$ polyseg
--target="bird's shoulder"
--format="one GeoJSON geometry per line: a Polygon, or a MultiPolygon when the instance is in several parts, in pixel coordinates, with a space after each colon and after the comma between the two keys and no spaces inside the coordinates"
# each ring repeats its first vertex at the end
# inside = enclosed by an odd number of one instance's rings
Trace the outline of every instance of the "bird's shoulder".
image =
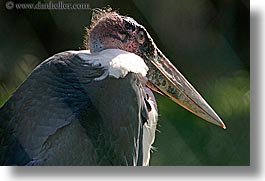
{"type": "MultiPolygon", "coordinates": [[[[107,148],[113,147],[107,154],[113,155],[123,147],[127,150],[121,159],[124,164],[132,164],[132,160],[126,159],[131,157],[132,153],[136,158],[135,141],[139,138],[128,137],[133,131],[134,135],[138,135],[138,130],[141,118],[142,111],[146,112],[146,108],[143,109],[144,100],[142,100],[142,93],[144,96],[140,75],[128,73],[124,78],[120,79],[109,76],[103,79],[97,79],[106,73],[106,67],[98,64],[92,63],[88,60],[97,60],[97,54],[91,54],[86,51],[68,51],[56,54],[38,65],[22,84],[9,99],[0,110],[0,127],[6,130],[7,126],[12,131],[5,136],[4,140],[10,141],[8,144],[22,149],[18,154],[23,155],[23,161],[14,160],[11,164],[22,164],[32,158],[36,158],[43,154],[43,150],[46,150],[49,155],[55,153],[55,149],[47,149],[47,143],[55,144],[59,140],[64,138],[58,135],[69,133],[68,137],[75,132],[72,130],[85,132],[84,137],[79,136],[79,140],[86,140],[92,144],[91,149],[100,150],[96,153],[104,155],[107,148]],[[114,136],[102,138],[102,135],[105,131],[114,136]],[[117,140],[114,148],[111,141],[111,140],[117,140]],[[128,144],[132,145],[130,150],[125,146],[128,144]],[[139,115],[129,117],[127,115],[139,115]],[[130,105],[129,108],[124,105],[130,105]]],[[[78,140],[71,139],[65,139],[66,148],[71,140],[74,145],[78,140]]],[[[112,51],[112,55],[106,55],[108,60],[116,56],[112,51]]],[[[58,154],[63,146],[58,143],[58,154]]],[[[112,164],[105,161],[101,160],[102,164],[112,164]]],[[[13,160],[14,156],[9,155],[13,160]]],[[[15,147],[9,147],[9,150],[15,147]]]]}

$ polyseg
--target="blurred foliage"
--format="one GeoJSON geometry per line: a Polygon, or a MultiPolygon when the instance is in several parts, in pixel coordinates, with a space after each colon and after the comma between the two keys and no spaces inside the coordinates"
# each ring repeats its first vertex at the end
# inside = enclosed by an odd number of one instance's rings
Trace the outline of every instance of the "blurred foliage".
{"type": "MultiPolygon", "coordinates": [[[[250,75],[249,68],[250,64],[249,51],[249,1],[245,0],[228,1],[224,0],[170,0],[166,1],[154,0],[130,0],[126,1],[106,0],[67,0],[63,2],[85,2],[90,4],[92,8],[110,6],[124,14],[132,17],[145,26],[159,47],[164,53],[196,88],[217,112],[227,125],[227,131],[216,126],[209,124],[185,110],[166,98],[156,94],[160,117],[154,152],[151,158],[151,165],[250,165],[250,159],[250,81],[250,75]]],[[[33,69],[38,64],[53,54],[70,49],[82,49],[83,43],[84,27],[89,25],[91,14],[89,10],[7,10],[3,8],[5,1],[0,1],[0,105],[2,105],[33,69]]],[[[32,0],[26,0],[22,2],[35,2],[32,0]]]]}
{"type": "Polygon", "coordinates": [[[170,101],[160,96],[157,98],[160,114],[160,124],[155,145],[158,147],[158,151],[153,155],[151,164],[156,165],[161,165],[161,160],[163,161],[163,165],[245,165],[249,164],[249,111],[250,107],[249,96],[249,72],[241,71],[228,78],[222,77],[209,83],[210,85],[205,94],[208,95],[208,100],[225,122],[228,129],[224,130],[212,125],[180,108],[170,101]],[[170,145],[167,140],[170,140],[170,145]]]}

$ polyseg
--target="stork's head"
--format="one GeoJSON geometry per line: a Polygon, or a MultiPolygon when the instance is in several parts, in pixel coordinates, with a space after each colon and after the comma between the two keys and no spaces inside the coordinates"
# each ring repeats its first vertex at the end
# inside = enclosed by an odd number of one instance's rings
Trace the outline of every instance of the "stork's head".
{"type": "Polygon", "coordinates": [[[155,49],[155,45],[152,39],[144,27],[136,22],[135,20],[129,17],[119,15],[115,12],[107,13],[95,23],[90,32],[89,39],[89,47],[92,52],[96,52],[100,51],[104,49],[116,48],[120,49],[137,54],[137,55],[141,56],[144,54],[149,53],[154,54],[155,49]]]}
{"type": "Polygon", "coordinates": [[[157,47],[149,34],[144,27],[131,18],[130,17],[122,16],[113,11],[99,10],[92,17],[92,22],[90,28],[87,32],[88,36],[85,43],[92,52],[98,52],[107,49],[121,49],[135,54],[142,57],[149,69],[147,76],[147,87],[159,93],[168,97],[188,110],[207,121],[222,127],[226,128],[224,123],[207,103],[185,78],[163,54],[157,47]]]}

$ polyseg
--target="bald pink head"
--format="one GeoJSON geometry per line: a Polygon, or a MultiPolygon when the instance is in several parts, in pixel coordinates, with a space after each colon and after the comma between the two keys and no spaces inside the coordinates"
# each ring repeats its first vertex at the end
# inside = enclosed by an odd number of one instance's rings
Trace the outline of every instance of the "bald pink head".
{"type": "Polygon", "coordinates": [[[92,24],[91,28],[88,33],[89,33],[89,39],[87,43],[92,53],[93,52],[98,52],[105,49],[121,49],[130,52],[134,53],[140,56],[147,52],[152,53],[150,52],[155,50],[155,46],[151,38],[143,26],[139,24],[133,19],[129,17],[122,16],[115,12],[104,12],[104,14],[99,17],[98,16],[94,22],[92,17],[92,24]]]}

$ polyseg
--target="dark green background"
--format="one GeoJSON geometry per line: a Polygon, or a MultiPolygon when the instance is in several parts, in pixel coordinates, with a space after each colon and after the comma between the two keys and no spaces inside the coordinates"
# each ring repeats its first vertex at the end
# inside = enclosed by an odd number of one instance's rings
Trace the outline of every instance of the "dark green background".
{"type": "MultiPolygon", "coordinates": [[[[250,165],[250,93],[249,20],[250,16],[249,1],[245,0],[170,0],[163,1],[159,0],[131,0],[125,1],[105,0],[79,0],[75,2],[86,2],[90,4],[91,8],[102,7],[109,5],[124,15],[130,16],[146,27],[160,49],[186,77],[203,96],[219,115],[227,125],[227,131],[206,122],[188,112],[168,99],[156,94],[159,110],[159,124],[155,144],[156,148],[151,157],[150,165],[250,165]]],[[[61,51],[82,49],[83,45],[84,27],[90,25],[91,11],[84,10],[5,10],[5,2],[1,0],[0,7],[0,105],[2,105],[5,101],[33,69],[38,64],[50,56],[61,51]]],[[[32,0],[18,2],[37,2],[32,0]]],[[[73,0],[66,0],[63,2],[74,2],[73,0]]]]}

